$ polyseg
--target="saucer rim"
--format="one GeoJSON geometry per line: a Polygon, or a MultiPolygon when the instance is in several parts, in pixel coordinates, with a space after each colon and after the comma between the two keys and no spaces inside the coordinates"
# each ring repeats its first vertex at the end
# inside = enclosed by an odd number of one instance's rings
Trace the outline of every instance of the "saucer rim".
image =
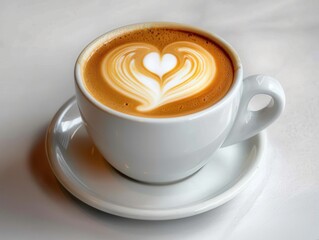
{"type": "Polygon", "coordinates": [[[95,196],[95,193],[88,191],[89,189],[84,186],[75,178],[59,165],[59,161],[55,156],[54,146],[55,140],[53,131],[63,117],[76,102],[75,96],[73,96],[63,104],[54,116],[47,130],[45,141],[45,146],[47,158],[50,166],[54,174],[63,187],[69,191],[73,196],[90,206],[107,213],[127,218],[143,220],[167,220],[178,219],[192,216],[211,210],[220,206],[231,200],[245,188],[257,171],[264,154],[267,142],[266,132],[265,130],[252,137],[257,137],[257,150],[254,158],[249,167],[245,168],[244,174],[229,188],[218,195],[196,203],[178,208],[160,209],[144,209],[124,206],[104,201],[95,196]]]}

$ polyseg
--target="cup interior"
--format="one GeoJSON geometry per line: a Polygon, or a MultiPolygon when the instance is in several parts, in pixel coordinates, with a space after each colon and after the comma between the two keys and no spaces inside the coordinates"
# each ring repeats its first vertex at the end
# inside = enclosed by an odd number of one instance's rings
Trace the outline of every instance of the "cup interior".
{"type": "Polygon", "coordinates": [[[224,102],[231,98],[240,87],[240,83],[242,80],[243,73],[242,66],[239,56],[230,44],[220,37],[197,28],[181,24],[168,22],[151,22],[145,23],[134,24],[118,28],[102,35],[88,44],[80,54],[75,65],[75,83],[87,100],[100,109],[116,116],[132,120],[155,122],[167,122],[191,119],[191,118],[198,117],[222,106],[224,102]],[[99,102],[91,95],[84,85],[83,74],[83,67],[94,52],[102,45],[106,42],[128,32],[148,28],[153,28],[156,27],[165,27],[177,29],[180,29],[198,34],[212,40],[215,43],[221,47],[229,56],[232,62],[234,70],[234,78],[232,86],[223,98],[218,102],[207,108],[194,113],[175,117],[154,118],[131,115],[117,111],[106,106],[99,102]]]}

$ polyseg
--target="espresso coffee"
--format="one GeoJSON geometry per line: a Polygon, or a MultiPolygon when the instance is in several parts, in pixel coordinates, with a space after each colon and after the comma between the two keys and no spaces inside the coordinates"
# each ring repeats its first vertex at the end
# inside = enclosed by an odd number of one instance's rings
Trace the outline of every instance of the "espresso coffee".
{"type": "Polygon", "coordinates": [[[84,66],[83,76],[85,85],[89,93],[97,100],[106,106],[123,113],[146,117],[172,117],[181,116],[197,112],[213,105],[223,98],[231,87],[234,76],[234,70],[231,60],[225,51],[216,43],[210,39],[199,34],[167,26],[169,27],[156,27],[139,29],[119,34],[103,43],[91,54],[84,66]]]}

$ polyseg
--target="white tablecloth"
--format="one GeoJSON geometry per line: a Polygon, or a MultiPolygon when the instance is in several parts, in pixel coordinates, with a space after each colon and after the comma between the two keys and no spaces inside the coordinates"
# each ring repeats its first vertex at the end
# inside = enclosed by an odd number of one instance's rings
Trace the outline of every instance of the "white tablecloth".
{"type": "Polygon", "coordinates": [[[286,0],[257,1],[249,0],[233,1],[183,0],[129,1],[1,1],[0,8],[0,214],[0,239],[162,239],[297,239],[319,239],[319,99],[319,1],[286,0]],[[268,148],[263,165],[247,189],[230,202],[216,209],[200,215],[179,220],[157,222],[137,221],[113,216],[94,209],[72,198],[58,183],[49,167],[44,150],[45,131],[53,115],[64,102],[74,94],[73,69],[76,58],[84,46],[98,35],[120,26],[143,21],[171,21],[190,24],[218,34],[232,44],[238,52],[243,63],[245,76],[257,73],[265,73],[275,77],[283,84],[287,99],[286,110],[279,120],[268,129],[268,148]]]}

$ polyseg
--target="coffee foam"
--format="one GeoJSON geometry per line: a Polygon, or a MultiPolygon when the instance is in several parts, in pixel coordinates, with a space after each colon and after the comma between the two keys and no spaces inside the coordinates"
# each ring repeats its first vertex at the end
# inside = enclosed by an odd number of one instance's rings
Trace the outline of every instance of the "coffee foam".
{"type": "Polygon", "coordinates": [[[227,54],[216,44],[205,37],[178,29],[160,28],[151,28],[128,32],[106,42],[94,52],[85,65],[84,72],[85,85],[89,92],[99,101],[105,105],[119,111],[134,115],[149,117],[165,117],[185,115],[211,106],[225,95],[231,86],[233,79],[233,69],[231,61],[227,54]]]}
{"type": "Polygon", "coordinates": [[[213,81],[216,70],[214,58],[210,53],[199,45],[191,42],[179,41],[168,45],[160,51],[154,46],[144,42],[124,44],[114,49],[105,56],[102,62],[101,71],[105,81],[113,88],[122,94],[135,100],[141,104],[135,109],[142,112],[151,111],[163,105],[187,98],[198,93],[204,89],[213,81]]]}

